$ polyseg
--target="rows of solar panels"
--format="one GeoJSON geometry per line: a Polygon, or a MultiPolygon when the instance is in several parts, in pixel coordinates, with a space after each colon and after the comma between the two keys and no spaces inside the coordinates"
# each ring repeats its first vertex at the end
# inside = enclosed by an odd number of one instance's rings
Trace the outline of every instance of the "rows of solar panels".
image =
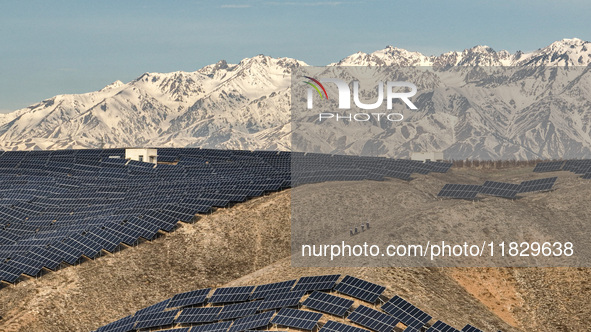
{"type": "Polygon", "coordinates": [[[538,173],[560,171],[568,171],[573,173],[578,174],[584,179],[591,179],[591,159],[583,159],[581,160],[553,161],[547,162],[543,162],[537,163],[534,169],[534,172],[538,173]]]}
{"type": "Polygon", "coordinates": [[[291,162],[292,168],[292,180],[294,184],[346,180],[360,180],[367,179],[380,180],[384,177],[396,178],[409,181],[413,173],[422,174],[427,174],[431,172],[442,173],[446,173],[452,165],[451,163],[441,162],[423,162],[414,160],[396,159],[392,159],[380,157],[356,157],[353,159],[349,156],[307,153],[308,154],[293,153],[291,162]]]}
{"type": "Polygon", "coordinates": [[[491,181],[487,181],[482,185],[456,184],[445,184],[444,186],[438,194],[438,197],[454,198],[461,199],[476,199],[477,195],[480,194],[505,198],[513,199],[517,197],[517,194],[543,191],[547,191],[551,190],[558,177],[550,177],[552,178],[547,178],[525,181],[518,184],[491,181]]]}
{"type": "Polygon", "coordinates": [[[335,180],[381,180],[385,177],[397,177],[408,179],[412,172],[446,171],[451,164],[439,163],[422,163],[375,158],[337,156],[264,151],[240,151],[166,148],[158,150],[159,161],[175,164],[155,164],[125,160],[123,149],[0,152],[0,280],[13,283],[23,275],[36,276],[44,270],[55,270],[64,263],[75,264],[83,258],[94,258],[105,252],[112,252],[122,245],[135,245],[140,238],[151,240],[160,232],[173,230],[179,221],[191,222],[197,213],[208,213],[213,209],[292,186],[291,166],[296,165],[295,183],[299,184],[335,180]]]}
{"type": "MultiPolygon", "coordinates": [[[[445,197],[463,199],[475,199],[478,194],[482,194],[507,198],[515,198],[517,194],[521,193],[551,190],[557,178],[556,177],[547,178],[527,181],[517,184],[489,181],[482,185],[454,184],[446,184],[438,194],[439,197],[445,197]]],[[[537,163],[532,172],[539,173],[562,171],[568,171],[580,175],[584,179],[591,179],[591,159],[583,159],[579,160],[553,161],[537,163]]]]}
{"type": "MultiPolygon", "coordinates": [[[[339,283],[340,275],[305,276],[300,279],[255,286],[219,288],[212,292],[209,288],[178,294],[171,298],[141,310],[134,314],[99,328],[95,332],[124,332],[151,329],[164,329],[169,332],[235,332],[268,329],[272,327],[314,331],[320,328],[320,332],[392,332],[395,328],[408,332],[417,332],[425,329],[429,332],[443,331],[450,332],[460,331],[443,322],[439,321],[429,326],[432,317],[425,312],[399,296],[395,296],[384,303],[382,294],[385,287],[351,276],[345,276],[339,283]],[[355,325],[351,325],[331,320],[323,324],[319,323],[325,314],[341,318],[355,325]],[[361,304],[354,308],[354,298],[367,303],[371,306],[361,304]],[[382,304],[379,310],[373,308],[378,302],[382,304]]],[[[468,324],[461,331],[466,332],[479,332],[480,330],[468,324]]]]}

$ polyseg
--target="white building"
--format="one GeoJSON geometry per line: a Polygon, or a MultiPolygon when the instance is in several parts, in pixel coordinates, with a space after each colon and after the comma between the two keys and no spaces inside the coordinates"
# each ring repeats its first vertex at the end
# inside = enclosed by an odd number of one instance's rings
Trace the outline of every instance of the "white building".
{"type": "Polygon", "coordinates": [[[411,152],[411,160],[416,160],[424,162],[429,161],[443,161],[443,152],[411,152]]]}
{"type": "Polygon", "coordinates": [[[126,148],[125,153],[125,158],[137,161],[150,163],[157,164],[157,149],[149,148],[126,148]]]}

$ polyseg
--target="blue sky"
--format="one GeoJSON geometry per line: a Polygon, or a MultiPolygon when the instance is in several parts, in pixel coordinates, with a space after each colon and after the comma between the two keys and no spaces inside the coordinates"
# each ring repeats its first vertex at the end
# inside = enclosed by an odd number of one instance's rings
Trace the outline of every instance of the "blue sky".
{"type": "Polygon", "coordinates": [[[485,44],[496,49],[531,51],[547,45],[556,40],[575,37],[591,41],[590,4],[582,0],[568,0],[560,2],[541,0],[533,1],[478,1],[474,0],[420,1],[363,0],[355,1],[279,1],[245,0],[223,1],[66,1],[19,1],[5,0],[0,3],[0,113],[15,110],[58,94],[94,91],[116,80],[128,82],[146,72],[193,71],[222,59],[233,63],[261,53],[275,57],[293,57],[314,65],[322,65],[339,60],[358,51],[371,52],[391,45],[431,55],[485,44]]]}

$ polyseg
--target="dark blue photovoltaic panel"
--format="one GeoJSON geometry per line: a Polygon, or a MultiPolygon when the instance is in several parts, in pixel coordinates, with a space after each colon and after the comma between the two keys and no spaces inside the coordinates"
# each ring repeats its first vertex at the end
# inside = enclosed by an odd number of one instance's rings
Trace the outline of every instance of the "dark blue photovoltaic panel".
{"type": "Polygon", "coordinates": [[[230,321],[224,321],[226,322],[221,322],[217,323],[202,325],[194,326],[191,328],[191,332],[226,332],[230,326],[234,322],[230,321]]]}
{"type": "Polygon", "coordinates": [[[355,301],[317,291],[314,291],[303,303],[303,305],[311,309],[331,314],[336,316],[343,317],[351,307],[355,301]]]}
{"type": "Polygon", "coordinates": [[[521,182],[520,186],[520,193],[531,192],[542,191],[546,191],[551,190],[553,186],[557,179],[557,177],[550,177],[552,178],[547,178],[534,180],[526,181],[521,182]]]}
{"type": "Polygon", "coordinates": [[[119,320],[104,326],[96,330],[96,332],[127,332],[133,330],[133,326],[134,326],[136,321],[134,317],[130,316],[125,317],[119,320]]]}
{"type": "Polygon", "coordinates": [[[249,300],[262,299],[267,295],[281,293],[289,292],[296,282],[296,279],[292,280],[274,283],[262,285],[257,286],[251,295],[249,300]]]}
{"type": "Polygon", "coordinates": [[[306,291],[296,291],[283,293],[279,293],[271,295],[266,296],[258,310],[261,311],[272,309],[278,309],[286,307],[291,307],[298,306],[301,299],[306,293],[306,291]]]}
{"type": "Polygon", "coordinates": [[[158,332],[188,332],[192,329],[189,327],[185,327],[187,328],[176,328],[172,329],[158,330],[158,332]]]}
{"type": "Polygon", "coordinates": [[[172,311],[154,312],[147,312],[138,316],[137,313],[134,317],[136,321],[135,329],[139,329],[156,327],[172,325],[177,314],[178,314],[178,310],[170,310],[172,311]]]}
{"type": "Polygon", "coordinates": [[[348,315],[347,319],[348,319],[355,323],[365,327],[373,331],[380,332],[391,332],[394,328],[400,321],[392,316],[385,314],[381,312],[362,305],[359,305],[352,313],[348,315]]]}
{"type": "Polygon", "coordinates": [[[460,332],[460,331],[441,321],[438,321],[432,325],[427,331],[428,332],[460,332]]]}
{"type": "Polygon", "coordinates": [[[533,171],[536,172],[547,172],[558,171],[562,169],[564,162],[565,161],[554,161],[550,162],[543,162],[537,163],[533,171]]]}
{"type": "Polygon", "coordinates": [[[209,300],[209,303],[225,303],[240,302],[247,301],[255,287],[256,286],[243,286],[239,287],[218,288],[209,300]]]}
{"type": "Polygon", "coordinates": [[[519,193],[520,189],[521,189],[519,184],[515,184],[499,182],[491,181],[486,181],[481,188],[480,193],[499,197],[508,198],[514,198],[517,193],[519,193]]]}
{"type": "Polygon", "coordinates": [[[460,331],[463,332],[483,332],[483,331],[469,324],[468,324],[460,331]]]}
{"type": "Polygon", "coordinates": [[[175,323],[184,324],[195,323],[193,324],[202,323],[209,323],[217,321],[217,317],[223,307],[201,307],[199,308],[184,308],[179,316],[175,321],[175,323]]]}
{"type": "Polygon", "coordinates": [[[368,330],[356,327],[341,323],[334,321],[330,320],[318,331],[321,332],[369,332],[368,330]]]}
{"type": "Polygon", "coordinates": [[[477,185],[453,184],[445,184],[441,191],[438,193],[438,197],[445,197],[461,199],[475,199],[477,195],[481,190],[483,186],[477,185]]]}
{"type": "Polygon", "coordinates": [[[335,285],[340,276],[337,274],[335,275],[311,276],[307,277],[303,277],[299,279],[297,283],[292,290],[295,291],[303,290],[307,291],[322,290],[328,290],[332,289],[335,285]]]}
{"type": "Polygon", "coordinates": [[[148,312],[160,312],[164,311],[167,307],[167,306],[171,299],[167,299],[158,303],[140,310],[135,313],[135,316],[142,315],[148,312]]]}
{"type": "Polygon", "coordinates": [[[240,303],[225,305],[219,314],[216,318],[217,321],[227,320],[250,316],[256,313],[260,306],[262,302],[259,300],[257,301],[240,303]]]}
{"type": "Polygon", "coordinates": [[[287,308],[282,308],[272,320],[273,324],[294,328],[305,330],[313,330],[323,315],[320,313],[287,308]]]}
{"type": "Polygon", "coordinates": [[[336,285],[334,289],[339,292],[356,298],[370,303],[375,303],[378,299],[385,289],[385,287],[360,279],[350,276],[346,276],[343,280],[336,285]]]}
{"type": "Polygon", "coordinates": [[[273,311],[268,311],[266,312],[246,317],[235,320],[228,332],[240,332],[252,329],[256,329],[266,327],[270,324],[272,316],[276,313],[273,311]]]}
{"type": "Polygon", "coordinates": [[[398,319],[405,325],[410,328],[408,331],[415,330],[417,331],[430,321],[432,317],[423,311],[419,309],[407,301],[398,296],[395,296],[383,305],[381,309],[392,316],[398,319]]]}
{"type": "Polygon", "coordinates": [[[211,289],[207,287],[206,289],[202,289],[188,292],[175,295],[170,301],[167,306],[167,308],[183,307],[186,306],[197,305],[205,303],[207,296],[211,289]]]}

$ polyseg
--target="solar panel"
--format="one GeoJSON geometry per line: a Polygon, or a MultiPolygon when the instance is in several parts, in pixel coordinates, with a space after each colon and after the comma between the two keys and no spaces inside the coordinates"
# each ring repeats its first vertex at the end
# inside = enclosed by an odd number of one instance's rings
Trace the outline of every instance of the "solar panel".
{"type": "Polygon", "coordinates": [[[519,184],[513,184],[500,182],[490,181],[486,181],[483,185],[480,193],[499,197],[508,198],[514,198],[516,194],[520,191],[521,188],[519,184]]]}
{"type": "Polygon", "coordinates": [[[334,289],[339,292],[356,298],[370,303],[375,303],[379,297],[385,289],[385,287],[357,278],[347,275],[343,280],[336,285],[334,289]]]}
{"type": "Polygon", "coordinates": [[[179,316],[174,322],[181,324],[185,324],[194,323],[192,324],[201,323],[208,323],[217,321],[217,317],[223,307],[202,307],[200,308],[184,308],[179,316]]]}
{"type": "Polygon", "coordinates": [[[164,311],[171,299],[167,299],[165,300],[160,302],[153,305],[140,310],[135,313],[135,316],[142,315],[148,312],[159,312],[164,311]]]}
{"type": "Polygon", "coordinates": [[[223,320],[227,320],[250,316],[256,313],[260,306],[263,301],[257,301],[241,303],[238,303],[224,306],[220,313],[216,319],[220,321],[223,320]]]}
{"type": "Polygon", "coordinates": [[[341,275],[335,275],[311,276],[300,278],[297,283],[293,288],[293,291],[305,290],[306,292],[317,290],[328,290],[332,289],[335,285],[340,276],[341,275]]]}
{"type": "Polygon", "coordinates": [[[334,321],[330,320],[322,326],[322,328],[318,331],[321,332],[369,332],[368,330],[361,328],[356,327],[341,323],[334,321]]]}
{"type": "Polygon", "coordinates": [[[343,317],[351,307],[355,301],[340,297],[317,291],[314,291],[303,303],[303,305],[311,309],[323,312],[337,316],[343,317]]]}
{"type": "Polygon", "coordinates": [[[225,303],[240,302],[247,301],[255,287],[256,286],[243,286],[239,287],[218,288],[209,300],[209,303],[225,303]]]}
{"type": "Polygon", "coordinates": [[[205,303],[207,296],[211,289],[207,287],[206,289],[202,289],[183,293],[175,295],[170,301],[167,305],[167,308],[182,307],[186,306],[197,305],[205,303]]]}
{"type": "Polygon", "coordinates": [[[438,321],[432,325],[427,331],[428,332],[460,332],[460,331],[441,321],[438,321]]]}
{"type": "Polygon", "coordinates": [[[289,292],[296,282],[295,278],[294,280],[285,281],[281,282],[267,284],[256,286],[256,288],[250,296],[250,300],[261,299],[267,295],[281,293],[289,292]]]}
{"type": "Polygon", "coordinates": [[[158,332],[189,332],[191,328],[190,327],[187,327],[183,328],[176,328],[172,329],[158,330],[158,332]]]}
{"type": "Polygon", "coordinates": [[[440,162],[426,162],[425,164],[430,168],[432,172],[445,173],[447,173],[449,170],[453,165],[452,163],[440,162]]]}
{"type": "Polygon", "coordinates": [[[96,332],[126,332],[132,330],[134,325],[135,325],[136,320],[135,318],[131,316],[127,316],[127,317],[121,319],[117,321],[111,323],[107,325],[103,326],[96,330],[96,332]]]}
{"type": "Polygon", "coordinates": [[[547,172],[558,171],[562,169],[564,162],[565,161],[554,161],[550,162],[543,162],[537,163],[533,171],[534,172],[547,172]]]}
{"type": "Polygon", "coordinates": [[[235,320],[228,332],[240,332],[252,329],[267,327],[270,323],[271,319],[275,313],[274,311],[269,311],[262,313],[242,318],[235,320]]]}
{"type": "Polygon", "coordinates": [[[134,328],[135,329],[149,328],[156,327],[172,325],[177,314],[178,314],[178,310],[170,310],[172,311],[154,312],[148,312],[144,314],[134,316],[136,320],[136,324],[134,328]]]}
{"type": "Polygon", "coordinates": [[[262,311],[272,309],[280,309],[280,308],[297,306],[302,297],[307,293],[303,290],[301,291],[296,291],[284,293],[280,293],[266,296],[263,301],[263,302],[259,308],[259,311],[262,311]]]}
{"type": "Polygon", "coordinates": [[[305,330],[313,330],[318,322],[322,317],[323,315],[320,313],[287,308],[282,308],[272,320],[273,324],[294,328],[305,330]]]}
{"type": "Polygon", "coordinates": [[[469,324],[468,324],[460,331],[465,332],[483,332],[483,331],[469,324]]]}
{"type": "Polygon", "coordinates": [[[348,319],[355,323],[365,327],[373,331],[380,332],[391,332],[394,328],[400,321],[392,316],[385,314],[381,312],[362,305],[359,305],[352,313],[348,315],[347,319],[348,319]]]}
{"type": "Polygon", "coordinates": [[[550,177],[552,178],[547,178],[534,180],[526,181],[521,182],[520,193],[530,192],[543,191],[550,191],[558,177],[550,177]]]}
{"type": "Polygon", "coordinates": [[[417,331],[430,321],[432,317],[426,313],[410,303],[398,296],[395,296],[383,305],[381,309],[387,313],[400,320],[407,328],[408,332],[413,331],[417,331]]]}
{"type": "Polygon", "coordinates": [[[194,326],[191,328],[191,332],[226,332],[232,323],[232,321],[224,321],[226,322],[221,322],[217,323],[202,325],[194,326]]]}
{"type": "Polygon", "coordinates": [[[588,173],[591,168],[591,160],[587,159],[583,159],[585,160],[567,160],[564,164],[562,168],[562,170],[568,171],[572,172],[576,174],[583,174],[588,173]]]}
{"type": "Polygon", "coordinates": [[[438,197],[445,197],[463,199],[475,199],[477,195],[481,190],[483,186],[477,185],[453,184],[445,184],[441,191],[438,193],[438,197]]]}

